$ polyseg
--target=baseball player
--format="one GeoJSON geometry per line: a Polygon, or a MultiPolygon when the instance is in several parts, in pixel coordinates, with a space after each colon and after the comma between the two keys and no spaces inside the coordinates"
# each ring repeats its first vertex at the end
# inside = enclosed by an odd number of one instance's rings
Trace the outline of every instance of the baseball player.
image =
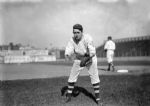
{"type": "Polygon", "coordinates": [[[74,86],[77,81],[78,77],[80,73],[80,69],[83,67],[88,69],[88,72],[91,79],[91,82],[93,86],[95,94],[95,96],[97,103],[98,103],[100,99],[99,96],[99,85],[100,81],[97,67],[97,63],[96,50],[93,44],[93,41],[90,35],[86,34],[83,33],[83,29],[82,25],[78,24],[75,24],[73,27],[73,32],[74,36],[71,38],[66,47],[65,52],[65,56],[67,61],[70,60],[70,59],[73,53],[75,55],[74,62],[71,71],[68,81],[67,101],[65,102],[67,102],[71,100],[71,95],[74,88],[74,86]]]}
{"type": "Polygon", "coordinates": [[[113,72],[115,70],[113,62],[114,52],[114,51],[116,48],[115,44],[112,40],[112,37],[110,36],[108,36],[108,40],[106,42],[104,46],[104,50],[105,50],[108,64],[108,70],[109,72],[112,66],[113,72]]]}

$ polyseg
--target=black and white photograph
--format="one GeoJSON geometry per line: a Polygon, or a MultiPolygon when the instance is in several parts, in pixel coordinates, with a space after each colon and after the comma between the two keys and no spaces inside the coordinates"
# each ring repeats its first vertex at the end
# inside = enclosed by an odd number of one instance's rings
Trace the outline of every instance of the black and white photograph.
{"type": "Polygon", "coordinates": [[[0,106],[150,106],[150,5],[150,0],[0,0],[0,106]]]}

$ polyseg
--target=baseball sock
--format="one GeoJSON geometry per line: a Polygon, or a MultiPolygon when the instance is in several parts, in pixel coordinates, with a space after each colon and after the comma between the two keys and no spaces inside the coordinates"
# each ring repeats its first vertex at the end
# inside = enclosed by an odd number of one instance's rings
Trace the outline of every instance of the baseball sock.
{"type": "Polygon", "coordinates": [[[110,63],[113,70],[114,72],[115,70],[114,65],[112,61],[111,63],[110,63]]]}
{"type": "Polygon", "coordinates": [[[74,84],[76,83],[73,82],[68,82],[68,89],[67,93],[68,95],[67,96],[71,97],[72,92],[74,88],[74,84]]]}
{"type": "Polygon", "coordinates": [[[94,91],[95,93],[96,101],[99,101],[100,100],[99,93],[99,86],[100,88],[99,83],[94,83],[96,84],[93,84],[94,91]]]}
{"type": "Polygon", "coordinates": [[[110,71],[111,63],[108,63],[108,71],[110,71]]]}

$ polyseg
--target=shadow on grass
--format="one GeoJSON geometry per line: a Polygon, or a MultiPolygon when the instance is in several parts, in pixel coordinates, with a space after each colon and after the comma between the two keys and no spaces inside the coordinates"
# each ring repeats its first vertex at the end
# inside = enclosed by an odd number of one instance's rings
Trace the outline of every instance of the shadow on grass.
{"type": "MultiPolygon", "coordinates": [[[[80,93],[84,93],[83,94],[91,99],[96,103],[97,103],[95,98],[92,93],[91,93],[84,88],[83,87],[75,86],[73,90],[72,95],[73,97],[77,97],[80,93]]],[[[61,88],[61,96],[66,96],[67,94],[68,86],[65,86],[61,88]]]]}

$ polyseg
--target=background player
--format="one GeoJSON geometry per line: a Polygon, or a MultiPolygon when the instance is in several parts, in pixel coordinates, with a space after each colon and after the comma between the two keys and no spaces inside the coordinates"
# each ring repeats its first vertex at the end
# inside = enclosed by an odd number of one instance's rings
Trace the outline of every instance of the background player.
{"type": "Polygon", "coordinates": [[[114,52],[114,51],[116,48],[115,43],[112,41],[112,37],[110,36],[108,36],[108,40],[106,42],[104,46],[104,50],[105,50],[108,64],[108,71],[112,70],[111,69],[111,66],[113,71],[115,70],[113,62],[114,52]]]}
{"type": "Polygon", "coordinates": [[[67,61],[71,59],[73,54],[75,55],[74,62],[71,71],[68,81],[68,87],[67,102],[71,100],[71,94],[74,88],[74,84],[75,84],[78,78],[80,71],[81,67],[86,67],[90,76],[92,85],[93,85],[96,99],[97,103],[98,103],[100,99],[99,96],[99,85],[100,81],[97,67],[97,63],[96,50],[93,44],[93,41],[91,36],[83,33],[83,29],[82,25],[78,24],[75,24],[73,27],[73,32],[74,36],[71,38],[66,47],[65,52],[65,56],[67,61]]]}

